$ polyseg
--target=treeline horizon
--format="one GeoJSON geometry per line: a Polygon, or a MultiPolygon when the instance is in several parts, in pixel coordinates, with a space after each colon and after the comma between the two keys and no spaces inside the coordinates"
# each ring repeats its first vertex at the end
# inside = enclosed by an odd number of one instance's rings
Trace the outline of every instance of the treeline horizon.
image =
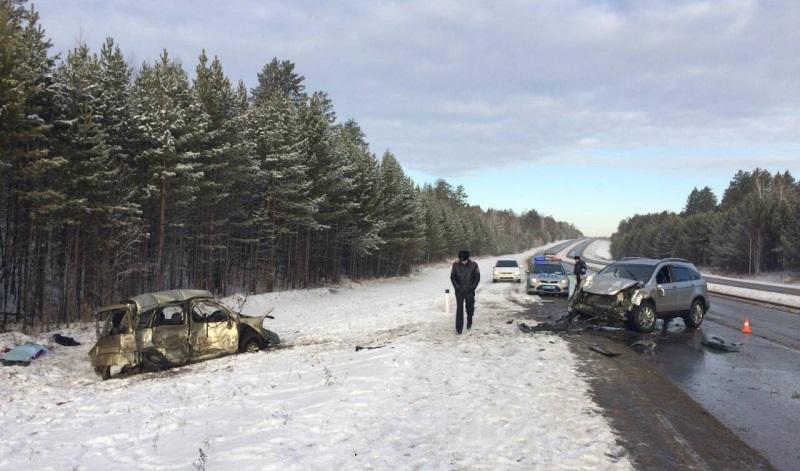
{"type": "Polygon", "coordinates": [[[720,201],[710,188],[694,189],[689,195],[685,206],[681,214],[667,211],[634,216],[621,221],[616,232],[611,237],[611,254],[616,259],[627,256],[666,257],[683,257],[700,266],[717,268],[736,273],[758,274],[765,271],[791,270],[800,268],[800,185],[788,171],[772,173],[763,169],[757,168],[751,171],[738,171],[731,180],[720,201]]]}
{"type": "Polygon", "coordinates": [[[23,327],[65,323],[87,318],[92,309],[143,292],[186,287],[209,289],[217,295],[311,287],[341,280],[406,275],[415,265],[453,258],[462,247],[477,255],[516,252],[550,241],[582,236],[574,226],[530,210],[522,214],[467,205],[466,190],[441,180],[419,187],[407,176],[390,150],[376,157],[355,120],[338,121],[330,99],[323,91],[305,92],[304,78],[290,61],[274,59],[261,68],[256,87],[248,89],[241,80],[235,86],[226,75],[219,59],[200,52],[193,79],[165,50],[154,62],[144,61],[135,72],[111,37],[96,51],[81,43],[62,58],[50,54],[51,44],[35,10],[23,0],[0,0],[0,252],[0,310],[23,315],[23,327]]]}

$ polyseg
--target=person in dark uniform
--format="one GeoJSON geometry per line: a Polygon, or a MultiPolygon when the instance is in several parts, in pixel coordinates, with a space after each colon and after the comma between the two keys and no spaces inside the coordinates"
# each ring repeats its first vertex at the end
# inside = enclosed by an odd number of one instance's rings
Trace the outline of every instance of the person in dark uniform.
{"type": "Polygon", "coordinates": [[[464,319],[464,306],[466,303],[467,322],[465,327],[469,330],[472,326],[472,319],[474,314],[475,292],[480,280],[480,272],[478,266],[474,261],[470,260],[470,253],[466,250],[461,250],[458,255],[458,261],[454,262],[452,268],[450,277],[455,291],[457,305],[456,320],[456,330],[457,334],[461,334],[463,329],[464,319]]]}
{"type": "Polygon", "coordinates": [[[576,290],[581,284],[582,276],[586,275],[587,267],[586,263],[582,260],[580,256],[575,256],[574,258],[575,262],[574,266],[574,270],[573,272],[576,277],[576,290]]]}

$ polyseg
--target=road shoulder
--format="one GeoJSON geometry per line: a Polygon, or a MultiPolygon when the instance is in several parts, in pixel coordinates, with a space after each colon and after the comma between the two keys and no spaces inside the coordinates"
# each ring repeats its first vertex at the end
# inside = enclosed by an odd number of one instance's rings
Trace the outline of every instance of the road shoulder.
{"type": "Polygon", "coordinates": [[[566,335],[571,349],[579,359],[579,367],[589,380],[592,398],[603,410],[603,414],[620,434],[622,443],[637,467],[643,469],[723,469],[734,470],[773,469],[767,460],[735,435],[695,401],[639,357],[639,353],[612,341],[600,334],[583,332],[576,335],[566,335]],[[598,344],[609,350],[623,353],[616,357],[603,357],[589,350],[592,344],[598,344]]]}

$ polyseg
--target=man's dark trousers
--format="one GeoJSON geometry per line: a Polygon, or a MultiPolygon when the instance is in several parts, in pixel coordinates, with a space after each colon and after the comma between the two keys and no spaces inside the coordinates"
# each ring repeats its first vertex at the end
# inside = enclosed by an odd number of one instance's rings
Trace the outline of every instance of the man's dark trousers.
{"type": "Polygon", "coordinates": [[[467,320],[467,329],[470,329],[472,325],[472,320],[474,312],[475,296],[475,292],[471,290],[463,294],[456,291],[456,300],[457,304],[456,315],[456,330],[459,334],[463,331],[464,304],[466,304],[467,320]]]}

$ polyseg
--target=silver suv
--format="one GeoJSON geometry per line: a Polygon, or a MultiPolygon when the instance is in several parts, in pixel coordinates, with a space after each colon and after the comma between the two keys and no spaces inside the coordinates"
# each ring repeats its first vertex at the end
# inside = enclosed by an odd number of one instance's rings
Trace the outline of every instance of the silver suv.
{"type": "Polygon", "coordinates": [[[568,309],[571,314],[582,313],[611,320],[620,320],[627,321],[631,327],[640,332],[653,332],[658,318],[670,319],[676,317],[682,317],[687,327],[697,327],[702,323],[705,314],[710,306],[706,283],[695,266],[685,259],[672,258],[654,259],[631,257],[620,260],[609,265],[596,274],[588,276],[583,284],[578,288],[570,300],[568,309]]]}

